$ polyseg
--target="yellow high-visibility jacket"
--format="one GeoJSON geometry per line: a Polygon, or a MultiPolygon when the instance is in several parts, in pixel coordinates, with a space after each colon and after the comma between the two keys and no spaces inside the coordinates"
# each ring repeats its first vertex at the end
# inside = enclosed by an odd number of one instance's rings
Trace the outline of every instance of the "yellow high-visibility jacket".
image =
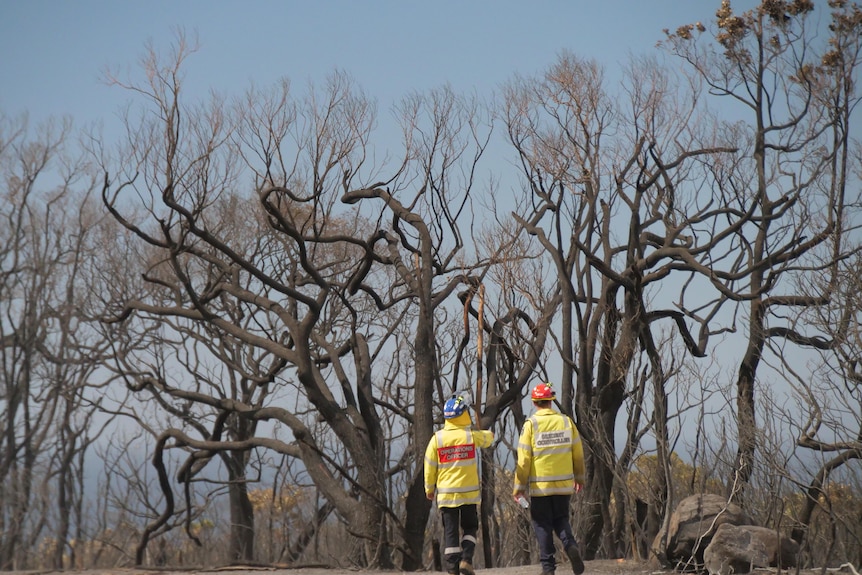
{"type": "Polygon", "coordinates": [[[573,494],[575,483],[583,485],[585,477],[583,446],[577,429],[572,419],[549,408],[540,408],[525,422],[518,443],[518,462],[516,468],[513,493],[528,492],[532,496],[573,494]]]}
{"type": "Polygon", "coordinates": [[[480,500],[480,484],[478,468],[478,448],[490,447],[495,437],[491,431],[477,430],[471,429],[470,424],[459,425],[450,420],[446,420],[442,429],[437,431],[431,438],[426,448],[424,460],[424,475],[425,491],[428,496],[436,492],[437,507],[455,507],[467,504],[478,504],[480,500]]]}

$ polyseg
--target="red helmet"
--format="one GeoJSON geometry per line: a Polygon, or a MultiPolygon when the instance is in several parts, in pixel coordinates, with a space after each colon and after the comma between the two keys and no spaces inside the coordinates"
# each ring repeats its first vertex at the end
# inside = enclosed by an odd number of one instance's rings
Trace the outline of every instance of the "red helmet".
{"type": "Polygon", "coordinates": [[[540,383],[533,388],[531,395],[531,399],[534,401],[549,401],[555,399],[555,393],[552,387],[551,383],[540,383]]]}

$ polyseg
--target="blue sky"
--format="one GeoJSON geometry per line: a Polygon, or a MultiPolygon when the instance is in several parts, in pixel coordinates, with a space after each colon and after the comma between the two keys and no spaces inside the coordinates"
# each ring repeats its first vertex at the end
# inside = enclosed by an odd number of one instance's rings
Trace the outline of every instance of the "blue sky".
{"type": "MultiPolygon", "coordinates": [[[[127,95],[99,80],[107,65],[133,75],[147,42],[166,53],[178,28],[197,35],[202,49],[187,62],[188,87],[202,96],[211,88],[232,96],[241,93],[252,83],[264,88],[285,75],[297,86],[310,81],[318,83],[336,68],[349,72],[383,112],[404,95],[450,83],[456,91],[473,91],[485,97],[515,73],[533,75],[552,64],[562,49],[601,62],[613,73],[631,52],[651,51],[662,36],[662,29],[712,18],[721,0],[468,1],[438,0],[426,2],[401,1],[191,0],[0,0],[0,111],[13,116],[27,111],[34,122],[49,116],[71,115],[78,127],[95,120],[111,121],[127,95]]],[[[753,1],[733,2],[737,9],[749,8],[753,1]]]]}

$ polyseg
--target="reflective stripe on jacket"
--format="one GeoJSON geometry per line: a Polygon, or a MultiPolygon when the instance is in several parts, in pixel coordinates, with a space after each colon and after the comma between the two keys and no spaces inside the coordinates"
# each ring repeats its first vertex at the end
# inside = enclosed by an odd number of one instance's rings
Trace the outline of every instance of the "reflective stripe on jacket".
{"type": "Polygon", "coordinates": [[[574,493],[574,483],[584,484],[585,474],[583,448],[577,428],[569,417],[548,408],[537,409],[533,416],[525,422],[518,444],[518,461],[515,474],[514,493],[528,491],[531,496],[541,496],[574,493]]]}
{"type": "Polygon", "coordinates": [[[437,507],[455,507],[467,504],[478,504],[480,500],[480,482],[478,468],[478,448],[489,447],[494,440],[492,431],[474,430],[467,426],[459,426],[447,420],[443,428],[434,434],[426,447],[424,463],[425,494],[437,493],[437,507]]]}

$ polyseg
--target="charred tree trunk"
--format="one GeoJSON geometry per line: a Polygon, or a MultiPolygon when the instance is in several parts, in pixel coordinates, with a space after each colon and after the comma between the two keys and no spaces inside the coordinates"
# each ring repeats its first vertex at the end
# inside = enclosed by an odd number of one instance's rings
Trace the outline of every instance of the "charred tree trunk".
{"type": "Polygon", "coordinates": [[[232,562],[252,562],[254,558],[254,541],[255,537],[254,510],[248,495],[247,485],[244,474],[238,475],[230,473],[231,481],[229,487],[229,493],[231,524],[229,550],[229,556],[232,562]]]}

